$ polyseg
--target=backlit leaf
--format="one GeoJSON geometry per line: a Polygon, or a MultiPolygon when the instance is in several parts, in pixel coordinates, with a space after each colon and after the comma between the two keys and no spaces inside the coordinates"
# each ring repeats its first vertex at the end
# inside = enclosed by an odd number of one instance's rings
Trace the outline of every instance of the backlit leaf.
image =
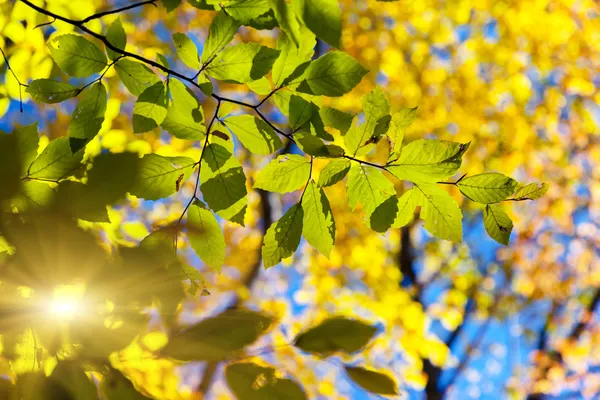
{"type": "Polygon", "coordinates": [[[513,228],[513,224],[509,216],[504,212],[500,206],[491,204],[486,206],[484,213],[484,226],[490,237],[499,243],[506,246],[509,244],[510,236],[513,228]]]}
{"type": "Polygon", "coordinates": [[[417,107],[413,108],[405,108],[393,114],[390,123],[387,135],[390,139],[392,143],[392,152],[394,153],[396,158],[400,157],[405,129],[412,124],[416,116],[417,107]]]}
{"type": "Polygon", "coordinates": [[[234,0],[226,3],[224,8],[229,15],[244,25],[249,23],[253,20],[266,13],[270,10],[269,3],[267,0],[234,0]]]}
{"type": "Polygon", "coordinates": [[[240,43],[227,48],[218,54],[205,70],[207,74],[216,79],[226,81],[238,83],[244,83],[259,79],[270,71],[275,61],[279,55],[279,50],[272,49],[255,43],[240,43]]]}
{"type": "Polygon", "coordinates": [[[160,81],[160,79],[144,64],[126,59],[121,59],[116,63],[114,67],[119,77],[126,88],[134,95],[139,96],[144,90],[160,81]]]}
{"type": "MultiPolygon", "coordinates": [[[[122,26],[120,18],[117,18],[112,22],[107,31],[106,38],[111,45],[121,50],[125,50],[127,40],[126,38],[126,34],[122,26]]],[[[116,52],[112,50],[106,46],[106,51],[110,59],[113,60],[117,59],[121,54],[116,52]]]]}
{"type": "Polygon", "coordinates": [[[186,35],[182,33],[176,33],[172,35],[175,46],[176,52],[179,57],[187,67],[195,69],[199,69],[201,66],[197,48],[193,41],[186,35]]]}
{"type": "Polygon", "coordinates": [[[310,173],[311,163],[307,158],[294,154],[288,154],[279,156],[262,169],[259,173],[254,184],[254,188],[258,188],[273,192],[286,193],[294,191],[306,184],[310,173]]]}
{"type": "Polygon", "coordinates": [[[53,37],[47,44],[53,59],[60,68],[66,73],[75,77],[85,77],[101,71],[106,67],[107,63],[106,55],[94,44],[81,36],[73,34],[66,34],[53,37]]]}
{"type": "Polygon", "coordinates": [[[398,210],[392,226],[394,228],[400,228],[407,225],[414,219],[414,215],[415,209],[418,205],[417,201],[419,198],[419,194],[418,189],[413,188],[410,190],[406,190],[403,194],[398,200],[398,210]]]}
{"type": "Polygon", "coordinates": [[[468,177],[461,180],[457,185],[462,193],[471,200],[484,204],[490,204],[497,203],[509,197],[514,191],[517,185],[516,180],[499,173],[485,173],[468,177]]]}
{"type": "Polygon", "coordinates": [[[339,159],[330,161],[321,172],[319,176],[318,185],[322,187],[330,186],[342,180],[347,174],[350,169],[351,165],[350,161],[346,159],[339,159]]]}
{"type": "Polygon", "coordinates": [[[335,223],[329,202],[323,190],[316,185],[312,180],[308,185],[302,198],[302,208],[304,213],[303,220],[303,234],[307,241],[322,254],[328,258],[335,240],[335,223]]]}
{"type": "Polygon", "coordinates": [[[200,140],[204,138],[206,129],[204,125],[204,116],[202,107],[193,92],[180,81],[176,79],[171,79],[169,83],[169,90],[171,98],[167,107],[167,113],[165,119],[161,122],[161,127],[174,136],[181,139],[192,140],[200,140]]]}
{"type": "Polygon", "coordinates": [[[225,241],[222,230],[213,214],[205,208],[204,204],[199,201],[195,201],[189,208],[187,214],[187,233],[191,246],[199,257],[203,261],[216,271],[220,273],[225,257],[225,241]]]}
{"type": "Polygon", "coordinates": [[[133,185],[129,190],[132,195],[149,200],[156,200],[167,197],[176,192],[177,181],[180,179],[184,181],[190,177],[195,165],[195,161],[187,157],[166,157],[155,154],[148,154],[137,161],[138,167],[138,174],[133,185]]]}
{"type": "Polygon", "coordinates": [[[56,81],[49,79],[38,79],[31,82],[26,89],[26,92],[30,94],[34,100],[50,104],[58,103],[73,97],[79,93],[79,88],[70,84],[56,81]]]}
{"type": "Polygon", "coordinates": [[[356,60],[346,53],[338,51],[334,51],[328,53],[309,63],[301,76],[290,80],[289,84],[295,83],[299,83],[297,91],[304,93],[315,95],[321,95],[331,97],[337,97],[349,92],[361,81],[363,77],[368,71],[359,64],[356,60]]]}
{"type": "Polygon", "coordinates": [[[347,184],[347,193],[349,205],[353,210],[357,207],[360,202],[366,215],[370,215],[376,207],[385,201],[390,196],[395,194],[394,185],[383,175],[382,171],[377,168],[357,163],[352,163],[349,174],[347,184]]]}
{"type": "Polygon", "coordinates": [[[459,243],[462,241],[462,213],[454,199],[445,191],[434,184],[429,184],[425,183],[416,185],[413,190],[418,195],[416,199],[417,204],[421,206],[421,211],[420,216],[425,222],[424,226],[430,233],[439,238],[459,243]]]}
{"type": "Polygon", "coordinates": [[[69,126],[69,133],[71,149],[74,153],[83,147],[98,134],[104,121],[107,104],[107,92],[105,87],[100,81],[85,90],[82,98],[74,110],[69,126]]]}
{"type": "Polygon", "coordinates": [[[344,137],[344,143],[346,148],[350,154],[355,155],[361,147],[368,143],[373,138],[378,138],[387,131],[387,126],[378,130],[381,132],[376,132],[376,128],[381,119],[389,115],[389,105],[386,97],[382,90],[379,86],[369,93],[362,99],[363,111],[365,115],[365,122],[357,128],[348,130],[344,137]]]}
{"type": "Polygon", "coordinates": [[[288,34],[282,33],[278,36],[276,47],[281,53],[273,65],[272,77],[273,83],[276,88],[280,87],[283,81],[294,72],[299,65],[311,60],[314,51],[315,43],[315,38],[313,34],[306,29],[300,29],[299,44],[299,48],[293,41],[288,34]]]}
{"type": "Polygon", "coordinates": [[[211,209],[217,213],[220,217],[244,226],[244,218],[245,212],[248,202],[246,186],[246,178],[244,172],[240,163],[229,150],[217,143],[210,143],[206,149],[202,162],[201,175],[200,177],[201,183],[200,187],[203,194],[203,198],[211,209]]]}
{"type": "Polygon", "coordinates": [[[203,66],[212,62],[215,56],[222,51],[233,38],[239,27],[239,23],[228,14],[225,10],[221,9],[215,16],[209,29],[209,33],[203,49],[201,60],[203,66]]]}
{"type": "Polygon", "coordinates": [[[80,151],[72,153],[68,137],[61,137],[51,141],[41,154],[35,159],[29,167],[27,174],[28,177],[39,179],[59,180],[65,178],[76,171],[80,167],[84,152],[80,151]]]}
{"type": "Polygon", "coordinates": [[[511,197],[513,199],[521,201],[524,200],[535,200],[540,198],[549,190],[549,185],[545,183],[531,183],[517,189],[511,197]]]}
{"type": "Polygon", "coordinates": [[[306,26],[318,37],[333,47],[340,48],[340,43],[342,27],[340,5],[336,0],[292,0],[292,5],[297,14],[303,21],[306,26]]]}
{"type": "Polygon", "coordinates": [[[276,265],[282,260],[293,255],[299,245],[302,236],[304,212],[301,204],[295,204],[287,210],[280,220],[273,223],[268,229],[263,239],[262,256],[265,269],[276,265]]]}
{"type": "Polygon", "coordinates": [[[282,148],[283,144],[273,129],[265,122],[257,117],[245,114],[237,116],[229,117],[225,120],[225,124],[247,149],[256,154],[267,155],[282,148]]]}
{"type": "Polygon", "coordinates": [[[387,167],[390,172],[399,179],[417,182],[434,182],[448,178],[457,172],[462,162],[462,156],[469,147],[469,143],[464,144],[460,143],[438,140],[427,140],[421,139],[410,143],[402,149],[402,153],[399,158],[387,167]]]}
{"type": "Polygon", "coordinates": [[[160,125],[165,119],[167,115],[167,111],[168,99],[165,86],[161,81],[147,88],[141,93],[134,106],[133,113],[133,129],[134,133],[143,133],[153,129],[160,125]]]}

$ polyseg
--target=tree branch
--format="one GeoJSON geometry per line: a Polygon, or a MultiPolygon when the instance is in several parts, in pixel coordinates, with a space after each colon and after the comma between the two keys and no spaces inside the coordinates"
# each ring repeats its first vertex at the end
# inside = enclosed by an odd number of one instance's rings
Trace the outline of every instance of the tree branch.
{"type": "Polygon", "coordinates": [[[147,4],[153,5],[157,8],[156,4],[155,4],[157,0],[149,0],[138,3],[135,3],[121,8],[97,13],[90,16],[80,21],[81,25],[91,21],[95,19],[101,18],[107,15],[123,12],[134,8],[143,6],[147,4]]]}

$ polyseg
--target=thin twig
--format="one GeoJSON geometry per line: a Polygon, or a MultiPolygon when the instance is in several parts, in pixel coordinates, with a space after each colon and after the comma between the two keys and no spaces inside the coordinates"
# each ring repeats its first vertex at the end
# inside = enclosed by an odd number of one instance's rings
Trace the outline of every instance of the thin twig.
{"type": "Polygon", "coordinates": [[[157,7],[155,3],[158,0],[149,0],[138,3],[135,3],[121,8],[97,13],[90,16],[80,21],[79,21],[82,25],[95,19],[101,18],[107,15],[118,13],[131,9],[149,4],[153,5],[157,7]]]}
{"type": "Polygon", "coordinates": [[[8,59],[1,47],[0,51],[3,57],[8,70],[9,70],[18,83],[19,85],[20,109],[21,114],[23,111],[22,90],[22,86],[27,86],[21,82],[14,71],[11,67],[9,63],[8,59]]]}

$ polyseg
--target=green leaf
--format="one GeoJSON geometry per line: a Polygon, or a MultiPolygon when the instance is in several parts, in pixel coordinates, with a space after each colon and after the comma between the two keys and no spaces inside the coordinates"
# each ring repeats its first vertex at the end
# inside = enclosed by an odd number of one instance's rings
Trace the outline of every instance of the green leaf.
{"type": "Polygon", "coordinates": [[[278,377],[275,368],[268,366],[264,366],[248,362],[242,362],[228,365],[225,371],[225,377],[227,384],[235,396],[239,400],[251,400],[280,399],[283,395],[286,400],[306,400],[307,397],[302,388],[294,381],[290,379],[278,377]]]}
{"type": "Polygon", "coordinates": [[[208,97],[212,96],[213,90],[213,85],[209,78],[208,78],[204,72],[198,76],[198,84],[202,92],[208,97]]]}
{"type": "Polygon", "coordinates": [[[344,136],[350,128],[354,119],[354,115],[329,107],[322,107],[319,111],[321,117],[324,125],[332,127],[336,129],[342,133],[344,136]]]}
{"type": "Polygon", "coordinates": [[[161,65],[167,68],[170,68],[170,66],[169,62],[166,57],[162,54],[161,53],[157,53],[156,56],[156,61],[161,65]]]}
{"type": "Polygon", "coordinates": [[[346,159],[338,159],[334,160],[327,164],[321,172],[319,177],[318,184],[321,187],[331,186],[340,181],[346,176],[351,167],[351,162],[346,159]]]}
{"type": "Polygon", "coordinates": [[[312,103],[297,95],[292,95],[290,99],[289,108],[289,125],[292,131],[296,132],[295,131],[302,126],[308,122],[312,117],[314,113],[318,112],[318,108],[312,103]]]}
{"type": "Polygon", "coordinates": [[[76,152],[82,148],[98,134],[104,121],[107,104],[107,92],[102,82],[97,82],[85,91],[84,95],[74,110],[69,126],[68,132],[70,139],[71,151],[76,152]]]}
{"type": "Polygon", "coordinates": [[[389,130],[387,131],[387,135],[390,139],[392,143],[392,148],[391,150],[395,155],[396,160],[401,155],[401,151],[405,129],[410,126],[416,117],[417,106],[413,108],[405,108],[393,114],[390,123],[389,130]]]}
{"type": "Polygon", "coordinates": [[[255,43],[241,43],[227,48],[218,54],[212,62],[205,68],[205,72],[212,77],[219,80],[237,83],[245,83],[259,79],[270,71],[273,64],[279,55],[279,50],[272,49],[255,43]]]}
{"type": "Polygon", "coordinates": [[[415,209],[418,205],[419,191],[413,187],[411,190],[407,190],[398,200],[398,210],[392,226],[394,228],[400,228],[407,225],[414,219],[414,215],[415,209]]]}
{"type": "Polygon", "coordinates": [[[248,88],[254,92],[255,93],[261,95],[268,95],[271,91],[271,83],[267,78],[263,76],[263,77],[255,81],[254,81],[247,83],[248,88]]]}
{"type": "Polygon", "coordinates": [[[191,246],[199,257],[203,261],[216,271],[220,272],[225,259],[225,241],[223,233],[215,217],[210,211],[206,209],[204,204],[199,201],[195,201],[188,210],[187,217],[187,233],[191,246]]]}
{"type": "Polygon", "coordinates": [[[423,183],[415,185],[414,189],[417,196],[417,204],[421,206],[420,216],[425,222],[424,226],[430,233],[439,238],[459,243],[462,241],[462,213],[455,201],[448,193],[434,184],[423,183]]]}
{"type": "Polygon", "coordinates": [[[192,173],[196,162],[192,159],[187,157],[164,157],[154,153],[145,155],[142,159],[138,160],[139,170],[135,182],[129,192],[136,197],[148,200],[156,200],[168,197],[177,191],[177,182],[182,182],[188,179],[192,173]]]}
{"type": "Polygon", "coordinates": [[[395,194],[394,184],[386,178],[380,169],[373,167],[357,163],[352,163],[349,174],[347,184],[347,193],[349,205],[353,210],[361,203],[365,213],[368,217],[377,206],[384,202],[389,197],[395,194]]]}
{"type": "Polygon", "coordinates": [[[304,212],[303,225],[303,234],[307,241],[322,254],[328,258],[335,241],[335,223],[329,202],[324,191],[311,181],[308,185],[302,199],[302,208],[304,212]]]}
{"type": "Polygon", "coordinates": [[[311,163],[308,159],[302,156],[294,154],[279,155],[277,159],[273,160],[264,168],[260,171],[254,184],[254,189],[258,188],[273,192],[286,193],[297,190],[306,183],[310,175],[311,163]]]}
{"type": "Polygon", "coordinates": [[[225,120],[225,124],[231,131],[250,152],[261,155],[265,155],[270,154],[282,148],[283,144],[273,129],[263,120],[250,115],[240,115],[229,117],[225,120]]]}
{"type": "Polygon", "coordinates": [[[228,149],[216,143],[212,143],[205,149],[205,153],[202,159],[202,165],[200,178],[201,182],[200,188],[203,194],[203,198],[211,209],[224,219],[244,225],[244,217],[248,202],[246,186],[246,178],[240,163],[228,149]]]}
{"type": "Polygon", "coordinates": [[[336,145],[325,144],[323,140],[309,132],[299,131],[294,134],[294,138],[298,146],[307,154],[317,157],[341,157],[344,153],[344,149],[336,145]]]}
{"type": "Polygon", "coordinates": [[[366,391],[377,394],[387,396],[398,395],[397,385],[395,381],[386,373],[377,372],[360,367],[355,367],[345,366],[345,369],[350,379],[356,383],[366,391]]]}
{"type": "Polygon", "coordinates": [[[180,5],[182,0],[162,0],[163,5],[166,9],[168,13],[169,13],[174,10],[180,5]]]}
{"type": "Polygon", "coordinates": [[[198,69],[201,67],[200,60],[197,47],[191,39],[186,35],[182,33],[176,33],[172,35],[175,46],[177,54],[186,66],[193,69],[198,69]]]}
{"type": "Polygon", "coordinates": [[[18,153],[21,170],[21,176],[26,174],[27,170],[36,157],[39,143],[39,138],[37,128],[38,122],[29,125],[16,127],[13,134],[15,141],[15,145],[18,153]]]}
{"type": "Polygon", "coordinates": [[[318,37],[333,47],[340,48],[341,33],[342,27],[340,6],[337,0],[292,0],[292,5],[296,13],[308,28],[318,37]]]}
{"type": "Polygon", "coordinates": [[[521,201],[526,200],[535,200],[540,198],[545,195],[549,188],[549,185],[545,183],[531,183],[517,189],[511,198],[515,200],[521,201]]]}
{"type": "MultiPolygon", "coordinates": [[[[291,39],[289,34],[281,33],[277,40],[276,48],[280,51],[280,55],[273,65],[272,78],[274,86],[278,88],[282,85],[283,81],[295,71],[298,66],[311,60],[316,43],[314,35],[306,29],[301,28],[299,32],[299,47],[295,44],[293,39],[291,39]]],[[[284,0],[277,0],[278,2],[284,0]]]]}
{"type": "Polygon", "coordinates": [[[28,170],[27,176],[31,178],[57,180],[65,178],[71,174],[81,166],[81,161],[83,157],[83,151],[72,153],[68,137],[61,137],[51,141],[39,156],[33,161],[28,170]]]}
{"type": "Polygon", "coordinates": [[[188,0],[187,2],[192,6],[199,9],[204,10],[215,11],[213,10],[219,9],[218,2],[219,1],[209,0],[188,0]]]}
{"type": "Polygon", "coordinates": [[[31,82],[26,89],[26,92],[30,94],[34,100],[49,104],[58,103],[76,96],[79,92],[79,88],[70,84],[56,81],[49,79],[38,79],[31,82]]]}
{"type": "Polygon", "coordinates": [[[161,124],[161,127],[174,136],[181,139],[190,140],[202,140],[205,136],[205,131],[203,110],[198,100],[192,91],[188,88],[180,81],[172,78],[169,82],[169,91],[171,96],[171,100],[167,108],[167,114],[164,120],[161,124]]]}
{"type": "Polygon", "coordinates": [[[301,26],[293,9],[285,0],[268,0],[269,4],[273,11],[276,19],[285,35],[289,38],[296,48],[301,47],[302,41],[301,26]]]}
{"type": "Polygon", "coordinates": [[[101,391],[105,400],[150,400],[150,398],[143,395],[137,391],[133,383],[119,371],[109,366],[110,369],[108,374],[104,374],[104,378],[101,383],[101,391]]]}
{"type": "Polygon", "coordinates": [[[392,195],[376,207],[369,217],[369,225],[373,231],[382,233],[386,232],[393,224],[398,212],[399,201],[396,195],[392,195]]]}
{"type": "MultiPolygon", "coordinates": [[[[296,91],[318,96],[339,97],[349,92],[361,81],[363,77],[368,71],[359,64],[356,60],[346,53],[339,51],[334,51],[328,53],[309,63],[301,76],[290,80],[289,84],[300,83],[296,91]]],[[[297,68],[303,68],[302,65],[297,68]]]]}
{"type": "Polygon", "coordinates": [[[183,361],[219,361],[224,360],[239,352],[245,347],[253,343],[268,330],[273,322],[272,318],[260,313],[241,309],[230,309],[214,317],[208,318],[171,337],[168,343],[160,352],[164,355],[183,361]]]}
{"type": "Polygon", "coordinates": [[[159,126],[165,119],[167,115],[167,111],[168,99],[165,86],[162,82],[158,82],[143,91],[135,103],[133,111],[133,129],[134,133],[143,133],[151,130],[159,126]]]}
{"type": "Polygon", "coordinates": [[[462,162],[462,156],[468,148],[470,143],[465,144],[440,140],[427,140],[421,139],[410,143],[402,149],[402,153],[399,158],[387,167],[390,172],[399,179],[415,182],[436,182],[440,180],[448,178],[457,172],[462,162]]]}
{"type": "Polygon", "coordinates": [[[322,322],[318,325],[298,335],[295,340],[294,345],[302,350],[306,352],[328,356],[333,353],[340,352],[348,354],[354,353],[365,347],[377,331],[375,327],[358,320],[341,317],[332,317],[322,322]]]}
{"type": "Polygon", "coordinates": [[[76,361],[61,361],[54,369],[50,378],[54,383],[62,387],[70,395],[69,399],[77,400],[98,399],[97,389],[95,385],[87,376],[83,368],[76,361]]]}
{"type": "Polygon", "coordinates": [[[329,133],[326,130],[320,115],[318,112],[313,112],[311,117],[307,124],[302,127],[302,130],[309,132],[313,135],[320,138],[324,140],[333,141],[334,137],[329,133]]]}
{"type": "Polygon", "coordinates": [[[138,96],[148,88],[157,83],[161,80],[145,65],[141,63],[132,61],[125,59],[121,59],[114,66],[121,81],[131,94],[138,96]]]}
{"type": "Polygon", "coordinates": [[[268,0],[234,0],[229,2],[223,7],[229,15],[241,23],[245,25],[262,15],[270,11],[268,0]]]}
{"type": "Polygon", "coordinates": [[[269,11],[255,18],[248,21],[245,25],[253,28],[259,30],[272,30],[278,26],[277,20],[276,20],[274,15],[273,10],[269,10],[269,11]]]}
{"type": "Polygon", "coordinates": [[[490,237],[499,243],[508,246],[511,232],[513,228],[513,224],[510,218],[503,210],[500,206],[492,204],[486,206],[484,213],[484,226],[490,237]]]}
{"type": "Polygon", "coordinates": [[[497,203],[509,197],[515,190],[517,183],[514,179],[499,173],[484,173],[477,175],[467,177],[459,181],[457,185],[463,194],[470,199],[476,202],[484,204],[490,204],[497,203]]]}
{"type": "Polygon", "coordinates": [[[25,181],[20,186],[18,191],[11,202],[12,207],[16,208],[20,213],[33,209],[40,209],[44,208],[50,204],[54,195],[54,191],[51,186],[44,182],[32,181],[25,181]]]}
{"type": "Polygon", "coordinates": [[[211,63],[216,55],[222,51],[233,38],[240,25],[237,21],[227,14],[225,10],[221,9],[216,15],[211,24],[206,42],[205,42],[201,59],[203,67],[211,63]]]}
{"type": "MultiPolygon", "coordinates": [[[[126,35],[119,17],[112,22],[107,31],[106,38],[109,43],[113,46],[121,50],[125,49],[127,41],[126,35]]],[[[121,56],[121,54],[114,51],[107,47],[106,46],[106,51],[110,59],[114,60],[121,56]]]]}
{"type": "Polygon", "coordinates": [[[295,204],[287,210],[280,220],[272,224],[268,229],[263,239],[262,254],[265,269],[276,265],[285,258],[292,256],[298,247],[302,236],[304,212],[301,204],[295,204]]]}
{"type": "Polygon", "coordinates": [[[377,134],[376,128],[381,120],[387,116],[389,119],[389,105],[382,88],[378,86],[362,99],[363,111],[365,115],[365,121],[360,127],[348,130],[344,138],[344,144],[349,153],[356,155],[358,149],[370,142],[372,138],[376,139],[385,133],[387,127],[377,134]]]}
{"type": "Polygon", "coordinates": [[[101,72],[107,65],[107,59],[103,52],[94,44],[83,37],[73,34],[66,34],[53,37],[47,44],[53,59],[60,68],[66,73],[72,76],[80,78],[101,72]]]}

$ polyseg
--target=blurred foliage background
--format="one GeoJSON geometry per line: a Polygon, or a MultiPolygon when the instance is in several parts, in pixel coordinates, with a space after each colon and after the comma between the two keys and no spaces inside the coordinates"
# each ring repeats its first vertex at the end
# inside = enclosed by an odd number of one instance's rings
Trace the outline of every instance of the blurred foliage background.
{"type": "MultiPolygon", "coordinates": [[[[312,399],[358,399],[370,397],[351,383],[336,363],[304,355],[289,344],[297,333],[331,315],[357,315],[380,326],[380,333],[369,348],[354,359],[344,359],[393,372],[405,396],[437,398],[541,398],[543,394],[560,398],[595,398],[600,391],[600,325],[596,308],[600,297],[600,4],[593,0],[419,0],[388,2],[342,0],[343,48],[370,71],[358,88],[343,97],[324,101],[342,110],[360,111],[360,98],[379,84],[384,88],[393,110],[418,106],[417,118],[406,134],[408,140],[426,137],[472,143],[461,172],[472,174],[495,170],[521,180],[550,182],[549,194],[537,202],[516,202],[507,209],[515,225],[509,248],[502,248],[484,234],[481,209],[465,201],[464,244],[435,240],[418,223],[380,236],[366,227],[360,214],[350,212],[342,185],[326,188],[337,223],[337,242],[329,260],[305,244],[294,257],[267,272],[258,267],[263,224],[280,217],[294,197],[251,194],[245,229],[223,221],[227,245],[226,267],[220,275],[208,270],[182,241],[181,255],[204,276],[206,287],[180,305],[178,319],[185,325],[235,304],[264,310],[278,317],[281,323],[256,345],[257,355],[298,379],[312,399]]],[[[165,343],[165,329],[157,315],[129,347],[113,355],[112,362],[148,394],[161,399],[231,399],[219,365],[184,364],[148,357],[148,350],[165,343]]],[[[55,32],[73,32],[73,27],[58,21],[36,29],[49,20],[20,2],[0,1],[0,45],[21,82],[59,74],[44,43],[55,32]]],[[[166,55],[175,70],[186,70],[175,58],[171,32],[187,32],[201,49],[214,13],[184,4],[168,15],[163,7],[148,6],[120,14],[128,39],[127,50],[155,60],[157,52],[166,55]]],[[[200,143],[175,139],[158,130],[134,136],[130,122],[134,98],[120,85],[113,68],[106,74],[110,98],[101,132],[86,149],[86,158],[105,150],[199,157],[200,143]]],[[[108,243],[133,246],[154,229],[178,218],[195,184],[186,181],[179,193],[164,201],[147,202],[131,197],[124,205],[110,209],[110,223],[85,223],[108,243]]],[[[50,139],[64,135],[75,102],[47,105],[34,104],[5,67],[0,78],[0,129],[9,132],[16,126],[40,121],[41,147],[50,139]],[[24,111],[19,112],[20,94],[24,111]]],[[[123,6],[130,2],[49,0],[36,2],[57,14],[80,20],[102,9],[123,6]]],[[[277,33],[242,27],[233,41],[253,40],[273,47],[277,33]]],[[[217,92],[252,103],[261,98],[243,85],[219,85],[217,92]]],[[[249,179],[269,160],[238,151],[249,179]]],[[[95,31],[103,31],[117,15],[88,24],[95,31]]],[[[268,116],[278,123],[284,119],[273,106],[268,116]]],[[[205,98],[205,115],[209,115],[215,103],[205,98]]],[[[5,360],[0,365],[3,375],[12,376],[5,360]]],[[[329,48],[320,42],[316,51],[322,55],[329,48]]],[[[233,106],[225,112],[240,112],[233,106]]]]}

